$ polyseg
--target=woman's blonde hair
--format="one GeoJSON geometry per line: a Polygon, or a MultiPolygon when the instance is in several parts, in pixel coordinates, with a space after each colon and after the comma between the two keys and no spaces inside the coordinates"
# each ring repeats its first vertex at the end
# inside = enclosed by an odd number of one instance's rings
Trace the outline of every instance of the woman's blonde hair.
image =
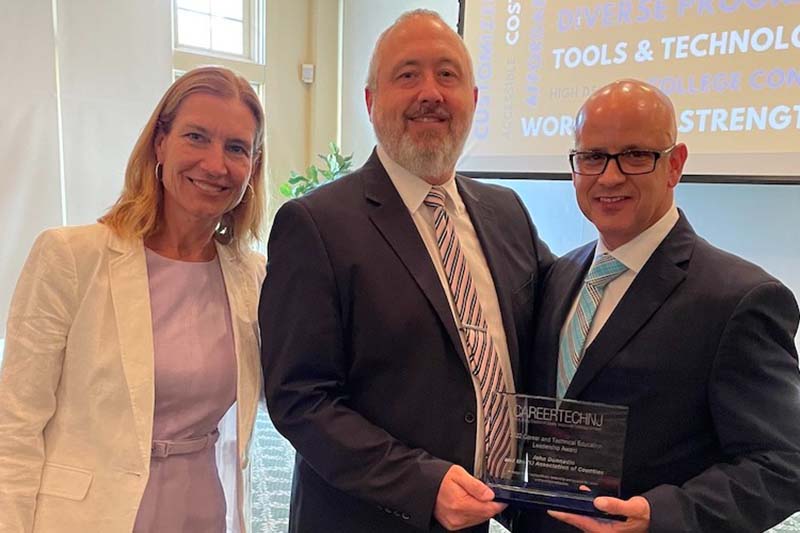
{"type": "Polygon", "coordinates": [[[251,192],[246,191],[242,202],[227,214],[232,216],[234,230],[232,243],[243,246],[249,241],[258,241],[261,237],[261,226],[265,211],[264,170],[264,112],[257,95],[246,79],[223,67],[208,66],[194,69],[184,74],[174,82],[162,97],[140,135],[131,154],[127,165],[122,193],[113,206],[99,220],[123,238],[146,238],[158,230],[162,219],[163,199],[162,186],[156,174],[156,162],[155,140],[159,133],[168,134],[182,102],[191,94],[203,93],[225,98],[238,98],[253,114],[256,124],[253,151],[253,170],[250,182],[251,192]]]}

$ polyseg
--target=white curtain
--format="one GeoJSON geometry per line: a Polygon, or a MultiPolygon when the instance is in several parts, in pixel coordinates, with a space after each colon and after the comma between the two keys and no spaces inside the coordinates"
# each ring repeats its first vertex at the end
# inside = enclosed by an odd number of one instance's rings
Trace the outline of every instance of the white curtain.
{"type": "Polygon", "coordinates": [[[12,292],[24,260],[35,236],[44,228],[62,223],[57,99],[55,69],[55,43],[50,0],[3,0],[0,4],[0,69],[3,81],[0,85],[0,193],[0,211],[3,215],[2,234],[0,241],[0,338],[5,337],[6,319],[12,292]]]}
{"type": "Polygon", "coordinates": [[[4,216],[3,237],[0,241],[0,338],[4,337],[9,303],[18,274],[35,236],[45,228],[64,224],[93,223],[113,202],[121,190],[125,165],[135,140],[153,108],[171,80],[172,64],[171,31],[171,5],[169,0],[1,0],[0,5],[0,69],[4,80],[0,87],[0,184],[0,207],[4,216]]]}
{"type": "Polygon", "coordinates": [[[126,162],[135,141],[159,99],[172,80],[171,2],[167,0],[58,0],[58,50],[63,128],[66,220],[68,224],[91,223],[114,202],[121,190],[126,162]]]}

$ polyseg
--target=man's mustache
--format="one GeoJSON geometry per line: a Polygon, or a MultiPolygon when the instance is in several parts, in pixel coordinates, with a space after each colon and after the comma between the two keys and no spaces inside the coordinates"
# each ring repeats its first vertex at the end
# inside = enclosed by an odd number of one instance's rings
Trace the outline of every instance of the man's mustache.
{"type": "Polygon", "coordinates": [[[441,104],[430,104],[422,103],[415,106],[406,111],[405,116],[409,119],[414,119],[422,117],[430,117],[442,120],[449,120],[451,116],[450,112],[441,104]]]}

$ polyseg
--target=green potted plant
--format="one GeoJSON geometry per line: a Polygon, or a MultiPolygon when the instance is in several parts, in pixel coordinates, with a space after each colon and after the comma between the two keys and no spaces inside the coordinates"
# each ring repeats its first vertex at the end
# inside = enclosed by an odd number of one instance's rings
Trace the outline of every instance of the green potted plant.
{"type": "Polygon", "coordinates": [[[336,142],[329,143],[330,153],[324,155],[319,153],[319,157],[326,164],[324,169],[312,164],[308,167],[304,175],[291,170],[289,179],[280,185],[279,191],[286,198],[297,198],[304,195],[323,184],[337,179],[349,172],[352,166],[352,159],[353,155],[343,156],[336,142]]]}

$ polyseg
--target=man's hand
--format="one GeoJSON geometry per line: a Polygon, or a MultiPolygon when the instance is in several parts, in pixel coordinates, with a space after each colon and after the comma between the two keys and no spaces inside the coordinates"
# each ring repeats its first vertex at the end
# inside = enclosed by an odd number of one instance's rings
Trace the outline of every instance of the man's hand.
{"type": "Polygon", "coordinates": [[[598,497],[593,501],[596,508],[609,514],[620,515],[628,517],[626,521],[622,522],[599,520],[590,517],[555,511],[548,511],[548,515],[575,527],[586,533],[645,533],[649,530],[650,516],[650,509],[649,502],[641,496],[634,496],[628,500],[606,497],[598,497]]]}
{"type": "Polygon", "coordinates": [[[493,502],[494,494],[492,490],[461,467],[454,464],[446,473],[439,488],[433,514],[436,520],[448,530],[453,531],[482,523],[504,510],[507,506],[501,503],[493,502]]]}

